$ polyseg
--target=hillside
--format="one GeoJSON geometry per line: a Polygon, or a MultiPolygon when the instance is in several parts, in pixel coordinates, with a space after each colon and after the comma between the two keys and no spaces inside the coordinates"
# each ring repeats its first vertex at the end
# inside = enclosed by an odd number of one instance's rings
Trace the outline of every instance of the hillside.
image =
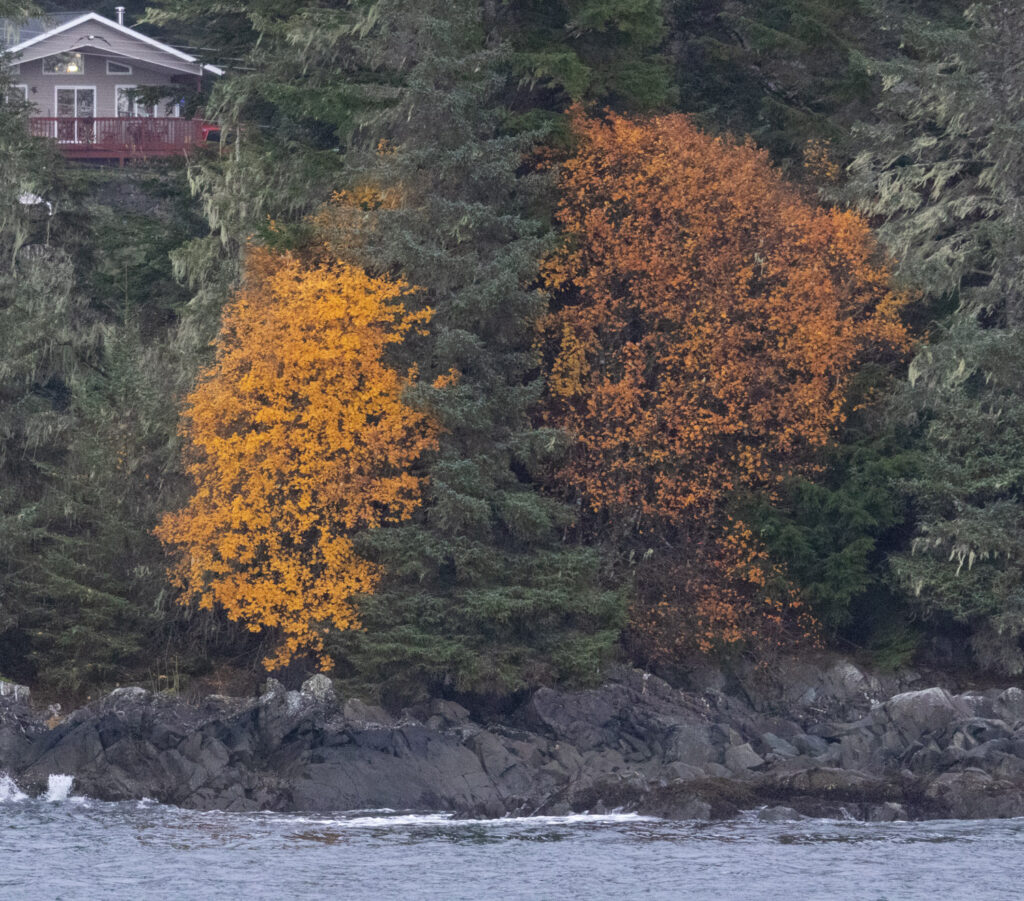
{"type": "Polygon", "coordinates": [[[880,667],[916,662],[1002,679],[1024,671],[1020,431],[1024,430],[1019,207],[1019,13],[996,4],[937,0],[558,0],[419,0],[260,4],[165,0],[150,9],[128,3],[128,22],[227,71],[189,101],[226,139],[178,160],[88,167],[65,162],[52,142],[27,137],[28,105],[11,98],[0,111],[0,675],[29,684],[46,698],[82,699],[118,684],[200,691],[251,687],[269,671],[296,685],[318,670],[390,706],[444,695],[475,709],[498,709],[539,686],[594,684],[618,660],[675,681],[708,661],[727,667],[834,647],[880,667]]]}

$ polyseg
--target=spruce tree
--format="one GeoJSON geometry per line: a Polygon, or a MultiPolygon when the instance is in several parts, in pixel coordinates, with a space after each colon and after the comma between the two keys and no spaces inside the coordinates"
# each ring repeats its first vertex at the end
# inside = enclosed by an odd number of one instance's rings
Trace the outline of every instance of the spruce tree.
{"type": "Polygon", "coordinates": [[[172,627],[167,611],[162,552],[150,532],[175,480],[167,468],[174,460],[175,407],[173,362],[166,345],[182,296],[172,283],[168,250],[195,226],[183,206],[170,198],[181,179],[155,169],[146,176],[119,170],[76,172],[65,165],[52,142],[28,137],[26,104],[10,99],[0,109],[0,668],[51,692],[81,694],[93,686],[146,677],[172,627]],[[161,201],[144,214],[117,207],[120,194],[138,191],[161,201]]]}
{"type": "Polygon", "coordinates": [[[99,332],[86,300],[77,288],[72,257],[52,240],[65,201],[61,163],[54,147],[27,135],[27,105],[9,95],[10,78],[5,65],[0,75],[0,256],[0,650],[6,674],[30,679],[48,662],[47,648],[64,637],[97,633],[75,616],[61,617],[54,603],[63,579],[50,563],[61,550],[61,525],[69,522],[70,510],[60,489],[61,473],[68,460],[75,419],[71,401],[84,373],[97,360],[99,332]]]}
{"type": "Polygon", "coordinates": [[[865,149],[853,163],[851,189],[862,209],[880,222],[879,233],[899,261],[901,276],[924,289],[935,310],[945,304],[955,310],[935,328],[911,365],[908,379],[893,404],[893,421],[923,433],[921,475],[904,484],[917,513],[917,534],[911,549],[892,558],[893,570],[922,615],[940,623],[952,620],[967,625],[977,662],[1010,674],[1024,670],[1024,545],[1024,466],[1020,452],[1024,423],[1024,276],[1019,262],[1024,251],[1024,55],[1018,37],[1024,22],[1024,10],[1014,4],[983,2],[971,7],[966,28],[942,28],[927,20],[894,19],[904,36],[906,56],[876,66],[886,88],[879,123],[862,131],[865,149]]]}
{"type": "Polygon", "coordinates": [[[412,523],[366,535],[365,548],[388,572],[380,589],[359,605],[365,632],[337,647],[362,677],[382,682],[391,697],[408,697],[430,690],[483,693],[506,692],[559,678],[596,678],[623,621],[622,595],[600,586],[594,553],[568,543],[574,512],[539,490],[545,462],[564,442],[559,434],[535,428],[530,418],[540,390],[534,343],[534,326],[546,308],[546,297],[535,286],[539,259],[551,245],[550,232],[531,215],[549,182],[532,170],[527,155],[535,136],[504,131],[502,100],[510,78],[508,50],[494,39],[478,0],[385,0],[376,6],[376,26],[362,39],[366,63],[395,88],[393,104],[348,155],[351,189],[320,216],[321,237],[332,253],[382,273],[393,273],[419,289],[415,303],[434,309],[429,337],[410,351],[424,385],[409,398],[438,422],[440,449],[428,466],[424,511],[412,523]]]}
{"type": "MultiPolygon", "coordinates": [[[[898,52],[899,36],[877,12],[871,0],[672,0],[665,6],[682,110],[697,114],[705,127],[750,135],[779,160],[800,164],[809,141],[829,144],[832,157],[843,161],[849,151],[848,130],[859,119],[869,118],[880,87],[865,59],[887,58],[898,52]]],[[[967,0],[892,0],[892,5],[916,6],[922,15],[938,21],[960,13],[967,0]]]]}
{"type": "Polygon", "coordinates": [[[675,100],[667,47],[668,29],[666,24],[663,0],[527,0],[494,10],[501,18],[501,29],[514,51],[511,60],[531,89],[527,103],[534,108],[539,104],[560,114],[570,102],[596,102],[621,110],[639,111],[668,108],[675,100]]]}

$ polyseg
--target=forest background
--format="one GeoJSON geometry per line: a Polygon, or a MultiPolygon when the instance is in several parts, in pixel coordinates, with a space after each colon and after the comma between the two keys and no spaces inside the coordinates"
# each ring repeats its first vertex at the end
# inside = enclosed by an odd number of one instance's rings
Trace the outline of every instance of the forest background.
{"type": "Polygon", "coordinates": [[[224,125],[220,149],[124,170],[75,168],[25,132],[26,107],[10,99],[0,114],[0,674],[73,700],[127,681],[176,690],[253,685],[266,668],[294,679],[318,667],[391,704],[442,693],[475,705],[498,704],[542,683],[595,681],[615,658],[673,677],[702,661],[758,660],[830,645],[888,667],[916,660],[1008,676],[1024,670],[1022,404],[1021,153],[1024,53],[1015,43],[1024,13],[1004,3],[954,0],[356,0],[336,3],[169,0],[151,8],[129,3],[129,20],[229,71],[189,104],[224,125]]]}

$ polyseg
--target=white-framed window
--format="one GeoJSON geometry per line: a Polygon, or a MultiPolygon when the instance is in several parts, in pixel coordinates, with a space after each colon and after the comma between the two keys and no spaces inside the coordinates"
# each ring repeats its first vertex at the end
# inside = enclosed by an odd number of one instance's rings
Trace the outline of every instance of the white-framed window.
{"type": "Polygon", "coordinates": [[[68,75],[85,74],[84,57],[82,53],[72,51],[56,54],[43,59],[42,70],[44,74],[55,74],[68,75]]]}
{"type": "Polygon", "coordinates": [[[28,87],[26,84],[13,84],[9,86],[9,96],[14,100],[23,101],[27,102],[29,94],[28,87]]]}
{"type": "Polygon", "coordinates": [[[176,118],[180,116],[180,107],[178,103],[169,104],[169,99],[165,98],[154,104],[145,104],[133,98],[131,92],[138,89],[138,85],[116,85],[115,90],[115,106],[118,117],[172,117],[176,118]]]}
{"type": "Polygon", "coordinates": [[[95,140],[96,86],[66,86],[56,85],[55,90],[55,108],[58,121],[55,124],[57,140],[63,143],[91,143],[95,140]]]}
{"type": "Polygon", "coordinates": [[[115,90],[115,102],[117,116],[123,118],[127,117],[150,116],[156,115],[153,108],[137,101],[130,93],[139,87],[135,85],[116,85],[115,90]]]}
{"type": "Polygon", "coordinates": [[[108,75],[132,74],[132,66],[128,64],[108,59],[106,61],[106,71],[108,75]]]}

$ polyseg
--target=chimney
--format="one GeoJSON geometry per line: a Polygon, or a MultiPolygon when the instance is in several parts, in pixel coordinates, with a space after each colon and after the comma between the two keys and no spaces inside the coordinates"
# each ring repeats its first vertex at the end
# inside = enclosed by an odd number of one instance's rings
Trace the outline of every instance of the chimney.
{"type": "Polygon", "coordinates": [[[123,6],[117,6],[115,9],[117,21],[118,25],[124,25],[125,7],[123,6]]]}

